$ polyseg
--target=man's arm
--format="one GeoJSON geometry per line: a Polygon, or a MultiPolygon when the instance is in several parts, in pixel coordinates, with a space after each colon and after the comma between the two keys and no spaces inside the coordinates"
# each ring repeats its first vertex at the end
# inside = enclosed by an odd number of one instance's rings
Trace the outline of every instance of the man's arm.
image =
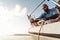
{"type": "Polygon", "coordinates": [[[51,16],[47,19],[54,19],[58,17],[59,15],[60,14],[56,14],[51,16]]]}

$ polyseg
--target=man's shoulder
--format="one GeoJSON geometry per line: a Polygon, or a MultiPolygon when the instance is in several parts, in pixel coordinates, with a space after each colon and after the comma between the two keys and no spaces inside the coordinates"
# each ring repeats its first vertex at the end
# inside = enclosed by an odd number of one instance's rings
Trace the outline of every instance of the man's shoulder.
{"type": "Polygon", "coordinates": [[[51,12],[57,13],[56,8],[51,8],[51,12]]]}
{"type": "Polygon", "coordinates": [[[56,9],[55,8],[51,8],[50,10],[55,11],[56,9]]]}
{"type": "Polygon", "coordinates": [[[51,8],[51,12],[53,12],[53,14],[57,14],[56,8],[51,8]]]}

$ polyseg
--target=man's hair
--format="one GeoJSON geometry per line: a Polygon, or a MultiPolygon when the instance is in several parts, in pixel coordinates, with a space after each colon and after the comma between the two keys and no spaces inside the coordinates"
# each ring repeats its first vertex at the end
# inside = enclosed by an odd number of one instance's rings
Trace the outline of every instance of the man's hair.
{"type": "Polygon", "coordinates": [[[47,6],[48,8],[48,5],[47,4],[43,4],[43,6],[47,6]]]}

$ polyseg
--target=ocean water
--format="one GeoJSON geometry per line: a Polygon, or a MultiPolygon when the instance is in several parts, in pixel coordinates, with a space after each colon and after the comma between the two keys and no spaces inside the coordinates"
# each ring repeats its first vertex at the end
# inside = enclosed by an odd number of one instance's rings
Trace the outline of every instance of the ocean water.
{"type": "MultiPolygon", "coordinates": [[[[0,36],[0,40],[38,40],[37,37],[38,36],[0,36]]],[[[40,40],[60,40],[60,39],[55,38],[45,37],[41,36],[43,37],[40,37],[40,40]]]]}
{"type": "Polygon", "coordinates": [[[27,36],[0,36],[0,40],[31,40],[29,38],[31,37],[27,36]]]}

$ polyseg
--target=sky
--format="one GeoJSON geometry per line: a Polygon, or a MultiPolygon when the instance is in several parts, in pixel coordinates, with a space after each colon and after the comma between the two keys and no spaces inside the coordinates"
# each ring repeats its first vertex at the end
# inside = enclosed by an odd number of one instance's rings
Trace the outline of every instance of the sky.
{"type": "MultiPolygon", "coordinates": [[[[12,34],[28,34],[28,31],[31,26],[31,24],[30,24],[29,20],[28,21],[27,14],[30,14],[33,9],[41,2],[41,0],[0,0],[0,35],[12,35],[12,34]]],[[[42,6],[39,7],[38,9],[36,10],[33,15],[35,15],[35,18],[38,17],[40,14],[43,13],[42,6]]],[[[49,8],[54,8],[55,7],[55,4],[53,4],[52,2],[49,1],[49,2],[48,1],[43,2],[46,3],[49,6],[49,8]]],[[[33,17],[34,17],[34,16],[33,17]]]]}

